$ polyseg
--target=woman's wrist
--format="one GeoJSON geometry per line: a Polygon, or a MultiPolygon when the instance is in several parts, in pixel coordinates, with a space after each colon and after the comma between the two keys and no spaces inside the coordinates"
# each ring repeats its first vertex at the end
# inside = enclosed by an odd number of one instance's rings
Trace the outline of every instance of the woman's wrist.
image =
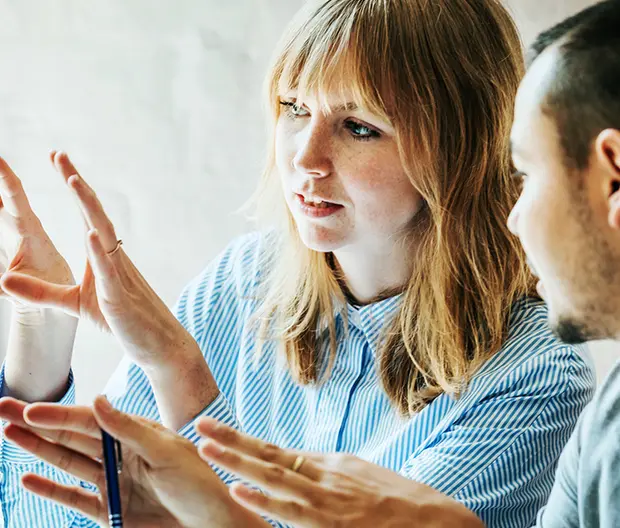
{"type": "Polygon", "coordinates": [[[201,412],[219,396],[219,389],[202,353],[197,345],[192,341],[193,345],[181,349],[177,347],[165,355],[165,359],[149,365],[143,368],[153,388],[163,422],[167,427],[178,430],[201,412]]]}
{"type": "Polygon", "coordinates": [[[67,390],[67,385],[78,320],[57,310],[19,305],[15,305],[12,312],[9,335],[9,339],[5,361],[5,377],[2,395],[15,397],[29,402],[40,401],[58,401],[67,390]]]}

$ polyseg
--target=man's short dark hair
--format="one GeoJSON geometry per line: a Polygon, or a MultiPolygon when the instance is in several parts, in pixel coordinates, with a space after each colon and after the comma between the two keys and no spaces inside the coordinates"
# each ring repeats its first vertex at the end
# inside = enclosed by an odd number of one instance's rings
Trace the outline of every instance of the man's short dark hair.
{"type": "Polygon", "coordinates": [[[607,0],[584,10],[539,35],[529,50],[528,59],[529,65],[550,46],[557,45],[560,56],[543,105],[545,111],[552,115],[557,125],[568,166],[581,170],[588,167],[592,143],[600,132],[608,128],[620,129],[620,0],[607,0]]]}

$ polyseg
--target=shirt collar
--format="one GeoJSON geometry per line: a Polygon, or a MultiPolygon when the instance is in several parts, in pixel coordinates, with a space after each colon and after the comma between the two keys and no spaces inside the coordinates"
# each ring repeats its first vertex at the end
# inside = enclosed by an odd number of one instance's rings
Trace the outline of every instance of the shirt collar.
{"type": "Polygon", "coordinates": [[[403,298],[403,293],[369,305],[357,306],[347,303],[344,308],[340,310],[340,315],[345,316],[349,325],[361,331],[365,336],[375,354],[382,338],[383,338],[387,328],[400,306],[403,298]]]}

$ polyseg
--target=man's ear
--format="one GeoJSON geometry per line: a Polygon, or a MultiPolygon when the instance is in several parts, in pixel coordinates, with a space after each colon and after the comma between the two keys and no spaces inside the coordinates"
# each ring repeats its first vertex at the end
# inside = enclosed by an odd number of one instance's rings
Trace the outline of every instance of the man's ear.
{"type": "Polygon", "coordinates": [[[620,230],[620,130],[614,129],[606,129],[600,133],[595,142],[595,154],[598,165],[604,170],[605,185],[608,195],[607,199],[609,212],[608,221],[611,228],[620,230]]]}

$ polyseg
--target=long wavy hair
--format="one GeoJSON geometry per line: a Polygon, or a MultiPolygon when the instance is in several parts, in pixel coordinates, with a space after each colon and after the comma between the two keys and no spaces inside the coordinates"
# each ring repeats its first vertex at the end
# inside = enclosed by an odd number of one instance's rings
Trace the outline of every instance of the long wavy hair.
{"type": "MultiPolygon", "coordinates": [[[[289,26],[278,47],[266,84],[266,98],[273,127],[280,116],[279,95],[293,88],[299,96],[312,93],[320,102],[325,94],[342,93],[358,105],[388,119],[394,126],[402,164],[425,204],[410,229],[416,245],[413,267],[398,313],[386,325],[380,346],[379,375],[388,397],[403,415],[413,415],[443,392],[458,397],[480,365],[499,351],[506,337],[510,310],[516,301],[532,292],[532,279],[519,243],[509,232],[505,222],[519,192],[511,176],[509,137],[515,95],[524,70],[521,42],[514,22],[498,0],[324,0],[308,2],[289,26]]],[[[334,317],[346,302],[340,280],[331,263],[332,255],[308,249],[301,241],[294,220],[286,206],[276,169],[274,135],[272,130],[268,159],[257,197],[260,214],[283,225],[274,242],[257,318],[261,351],[266,341],[277,340],[295,380],[302,384],[320,383],[328,377],[337,352],[338,332],[334,317]]]]}

